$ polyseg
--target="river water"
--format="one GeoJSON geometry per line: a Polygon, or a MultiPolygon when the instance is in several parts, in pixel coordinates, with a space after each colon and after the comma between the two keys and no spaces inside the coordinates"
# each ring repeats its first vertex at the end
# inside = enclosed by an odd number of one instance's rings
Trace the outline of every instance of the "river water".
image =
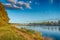
{"type": "Polygon", "coordinates": [[[60,40],[60,26],[16,26],[19,28],[23,28],[21,27],[28,29],[30,29],[41,32],[44,37],[49,37],[54,39],[55,40],[60,40]]]}

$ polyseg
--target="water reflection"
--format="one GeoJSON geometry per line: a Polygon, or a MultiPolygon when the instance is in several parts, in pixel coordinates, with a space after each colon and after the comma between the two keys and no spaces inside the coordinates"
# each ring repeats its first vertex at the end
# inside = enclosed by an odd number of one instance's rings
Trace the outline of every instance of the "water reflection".
{"type": "Polygon", "coordinates": [[[31,29],[39,31],[43,31],[41,30],[46,31],[51,31],[52,33],[52,31],[56,32],[60,32],[60,26],[18,26],[18,28],[24,27],[23,28],[31,29]]]}
{"type": "Polygon", "coordinates": [[[60,31],[60,26],[47,26],[45,27],[41,27],[44,29],[55,31],[53,30],[57,31],[60,31]]]}
{"type": "Polygon", "coordinates": [[[23,27],[23,28],[35,30],[40,32],[44,35],[43,36],[47,37],[51,37],[55,39],[56,40],[60,40],[60,26],[22,26],[18,26],[18,28],[22,28],[23,27]]]}

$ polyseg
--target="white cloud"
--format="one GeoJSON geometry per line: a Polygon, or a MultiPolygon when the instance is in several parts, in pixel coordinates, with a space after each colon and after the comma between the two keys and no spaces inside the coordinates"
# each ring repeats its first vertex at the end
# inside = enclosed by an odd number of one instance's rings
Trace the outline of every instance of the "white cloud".
{"type": "Polygon", "coordinates": [[[25,3],[26,8],[31,9],[30,4],[31,3],[25,3]]]}
{"type": "Polygon", "coordinates": [[[13,5],[13,7],[19,9],[23,10],[23,7],[18,7],[20,6],[13,5]]]}
{"type": "Polygon", "coordinates": [[[21,8],[15,5],[12,6],[15,8],[21,8]]]}
{"type": "Polygon", "coordinates": [[[9,3],[10,4],[6,4],[3,6],[10,8],[20,9],[23,10],[23,8],[21,7],[15,6],[17,5],[12,5],[9,3]]]}
{"type": "Polygon", "coordinates": [[[22,1],[19,1],[17,4],[21,5],[26,4],[22,1]]]}
{"type": "Polygon", "coordinates": [[[21,1],[20,0],[17,4],[21,5],[20,6],[24,5],[26,8],[31,9],[30,4],[30,2],[28,3],[21,1]]]}
{"type": "Polygon", "coordinates": [[[8,0],[6,1],[14,4],[18,3],[17,2],[17,0],[8,0]]]}
{"type": "Polygon", "coordinates": [[[4,4],[4,6],[8,7],[12,7],[12,6],[9,2],[8,4],[4,4]]]}
{"type": "Polygon", "coordinates": [[[27,2],[21,1],[17,2],[17,0],[7,0],[8,3],[4,4],[6,6],[4,7],[12,8],[19,9],[23,10],[23,8],[31,9],[30,2],[31,4],[31,1],[27,2]]]}

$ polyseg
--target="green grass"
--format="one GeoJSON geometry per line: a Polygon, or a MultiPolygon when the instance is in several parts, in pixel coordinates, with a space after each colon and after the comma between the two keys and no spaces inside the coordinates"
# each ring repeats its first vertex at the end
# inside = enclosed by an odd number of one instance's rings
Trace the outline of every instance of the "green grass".
{"type": "Polygon", "coordinates": [[[11,28],[6,26],[7,27],[0,27],[0,40],[23,40],[25,39],[19,36],[13,31],[12,30],[11,28]]]}
{"type": "Polygon", "coordinates": [[[7,34],[2,34],[4,35],[0,37],[0,40],[25,40],[23,38],[17,37],[19,36],[12,34],[14,33],[5,33],[7,34]]]}
{"type": "Polygon", "coordinates": [[[20,29],[24,30],[29,33],[35,34],[37,31],[31,30],[33,29],[29,30],[31,29],[22,28],[20,29]]]}
{"type": "MultiPolygon", "coordinates": [[[[30,35],[33,36],[33,35],[36,36],[35,34],[36,34],[36,31],[27,29],[25,28],[18,29],[14,27],[8,26],[4,26],[6,27],[0,27],[0,40],[26,40],[26,38],[22,36],[26,36],[27,35],[20,36],[22,35],[18,32],[21,32],[27,34],[28,34],[28,39],[30,35]],[[16,30],[17,30],[17,31],[16,32],[16,30]],[[19,34],[20,34],[20,35],[19,36],[19,34]]],[[[40,34],[37,33],[39,36],[40,34]]],[[[34,37],[33,38],[34,40],[34,37]]]]}

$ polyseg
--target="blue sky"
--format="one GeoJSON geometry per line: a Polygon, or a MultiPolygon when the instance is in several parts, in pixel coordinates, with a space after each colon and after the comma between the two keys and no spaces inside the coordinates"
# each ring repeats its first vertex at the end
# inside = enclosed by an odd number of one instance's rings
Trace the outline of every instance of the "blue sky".
{"type": "Polygon", "coordinates": [[[4,5],[6,9],[6,11],[7,11],[10,18],[10,22],[15,23],[23,23],[36,22],[40,22],[44,20],[46,20],[53,19],[51,20],[58,19],[59,21],[60,17],[60,0],[1,0],[1,1],[4,5]]]}

